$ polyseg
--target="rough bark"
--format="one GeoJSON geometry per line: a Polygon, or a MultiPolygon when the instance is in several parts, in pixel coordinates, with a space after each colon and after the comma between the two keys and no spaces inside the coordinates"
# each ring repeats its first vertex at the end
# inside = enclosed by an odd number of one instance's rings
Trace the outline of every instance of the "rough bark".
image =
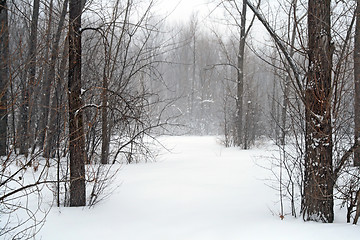
{"type": "Polygon", "coordinates": [[[332,140],[331,93],[332,46],[331,42],[330,21],[330,0],[319,1],[317,0],[309,0],[308,5],[308,51],[309,63],[305,94],[305,119],[306,123],[305,144],[306,151],[305,158],[304,189],[304,197],[302,201],[302,208],[304,220],[319,221],[331,223],[334,219],[333,204],[333,182],[332,149],[333,145],[332,140]]]}
{"type": "Polygon", "coordinates": [[[20,142],[20,154],[23,154],[27,156],[28,152],[30,135],[31,130],[30,128],[31,122],[32,108],[34,107],[32,103],[33,101],[33,90],[36,84],[36,62],[37,40],[39,10],[40,0],[34,0],[33,5],[33,10],[31,24],[29,42],[28,50],[27,67],[28,65],[26,76],[27,76],[27,80],[24,85],[23,105],[21,109],[21,122],[22,130],[20,142]]]}
{"type": "MultiPolygon", "coordinates": [[[[355,88],[354,105],[354,119],[355,127],[354,131],[355,143],[358,143],[360,139],[360,0],[357,0],[356,17],[355,37],[354,40],[354,84],[355,88]]],[[[360,148],[356,148],[354,154],[354,166],[360,166],[360,148]]]]}
{"type": "Polygon", "coordinates": [[[86,202],[85,179],[85,144],[83,122],[83,114],[82,110],[83,104],[81,97],[81,31],[80,33],[81,25],[81,18],[82,6],[81,1],[73,0],[69,0],[69,61],[68,84],[69,118],[69,140],[70,148],[69,146],[70,154],[70,206],[85,206],[86,202]]]}
{"type": "Polygon", "coordinates": [[[8,119],[7,114],[7,88],[9,81],[9,41],[8,20],[7,5],[6,0],[1,0],[0,3],[0,156],[3,156],[7,154],[7,123],[8,119]]]}

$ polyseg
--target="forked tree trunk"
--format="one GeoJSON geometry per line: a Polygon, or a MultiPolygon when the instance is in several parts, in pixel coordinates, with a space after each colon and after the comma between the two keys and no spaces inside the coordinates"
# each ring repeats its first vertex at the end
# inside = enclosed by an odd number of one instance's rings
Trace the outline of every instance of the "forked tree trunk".
{"type": "Polygon", "coordinates": [[[325,0],[321,1],[315,0],[309,0],[308,5],[308,51],[309,63],[305,94],[305,117],[306,123],[305,144],[306,152],[305,157],[304,190],[304,197],[302,201],[302,208],[304,220],[319,221],[331,223],[334,219],[333,204],[333,188],[334,182],[333,178],[332,155],[332,149],[333,145],[332,138],[331,97],[331,89],[332,49],[331,41],[330,22],[330,0],[325,0]]]}
{"type": "Polygon", "coordinates": [[[74,0],[70,0],[69,5],[69,62],[68,85],[69,116],[69,140],[70,148],[69,146],[70,154],[70,206],[85,206],[86,202],[85,179],[85,144],[83,122],[83,114],[82,110],[83,104],[81,97],[81,31],[80,33],[81,25],[81,19],[82,5],[81,1],[74,0]]]}
{"type": "Polygon", "coordinates": [[[7,154],[7,123],[8,119],[7,114],[7,88],[9,81],[9,41],[8,20],[7,5],[6,0],[1,0],[0,3],[0,156],[3,156],[7,154]]]}

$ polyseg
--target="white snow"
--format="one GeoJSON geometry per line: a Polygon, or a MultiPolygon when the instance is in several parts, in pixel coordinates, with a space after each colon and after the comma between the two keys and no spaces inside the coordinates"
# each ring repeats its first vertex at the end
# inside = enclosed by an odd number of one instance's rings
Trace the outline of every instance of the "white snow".
{"type": "Polygon", "coordinates": [[[344,223],[343,214],[337,214],[336,224],[326,224],[307,222],[287,216],[281,221],[278,214],[278,193],[265,185],[263,179],[270,177],[270,172],[258,166],[272,154],[262,149],[244,151],[234,148],[225,148],[218,143],[215,137],[185,137],[164,137],[159,140],[172,150],[160,155],[155,163],[125,165],[119,173],[116,184],[120,185],[116,192],[109,198],[100,203],[93,208],[53,208],[49,214],[45,225],[37,237],[46,240],[81,239],[92,240],[107,239],[142,240],[240,240],[253,239],[259,240],[266,239],[318,239],[357,239],[360,234],[360,227],[344,223]]]}

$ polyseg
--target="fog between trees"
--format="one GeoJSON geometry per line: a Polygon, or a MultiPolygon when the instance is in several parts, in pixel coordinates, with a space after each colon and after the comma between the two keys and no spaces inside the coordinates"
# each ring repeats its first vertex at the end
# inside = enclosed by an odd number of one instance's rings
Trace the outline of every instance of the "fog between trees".
{"type": "MultiPolygon", "coordinates": [[[[153,11],[156,1],[90,1],[20,0],[10,1],[2,0],[0,4],[0,53],[1,118],[0,151],[2,158],[0,196],[2,216],[16,215],[23,205],[20,200],[30,195],[40,199],[43,186],[51,186],[58,206],[77,206],[92,205],[100,200],[120,164],[128,164],[153,160],[150,140],[164,134],[218,135],[226,146],[247,149],[262,141],[271,140],[279,147],[279,157],[274,160],[274,174],[279,181],[280,203],[289,198],[292,216],[302,215],[305,220],[332,222],[334,199],[340,199],[348,210],[348,221],[356,222],[360,212],[358,141],[359,125],[358,41],[359,33],[358,2],[279,0],[276,5],[263,1],[215,1],[216,14],[193,14],[189,21],[169,22],[165,16],[153,11]],[[253,30],[263,32],[264,39],[256,39],[253,30]],[[91,194],[86,196],[86,187],[91,194]]],[[[16,224],[9,217],[3,235],[14,234],[30,237],[37,232],[24,223],[16,224]]]]}

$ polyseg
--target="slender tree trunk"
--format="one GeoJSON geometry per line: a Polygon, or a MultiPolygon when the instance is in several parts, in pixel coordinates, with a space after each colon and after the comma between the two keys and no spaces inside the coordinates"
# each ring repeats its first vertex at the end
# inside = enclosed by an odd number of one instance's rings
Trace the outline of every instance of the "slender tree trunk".
{"type": "Polygon", "coordinates": [[[55,79],[55,89],[54,94],[52,98],[50,114],[49,119],[49,125],[47,133],[46,142],[44,152],[44,157],[48,158],[51,157],[55,157],[55,149],[57,145],[55,140],[60,139],[61,128],[60,130],[60,121],[63,107],[62,103],[60,99],[63,94],[61,90],[64,82],[63,81],[66,69],[67,62],[68,58],[69,47],[68,40],[68,36],[65,40],[65,45],[63,50],[61,62],[59,67],[57,76],[55,79]]]}
{"type": "Polygon", "coordinates": [[[82,6],[81,1],[73,0],[69,0],[69,7],[70,14],[69,19],[69,71],[68,75],[69,109],[69,118],[70,162],[70,206],[85,206],[86,202],[85,179],[85,144],[83,122],[83,110],[82,112],[83,103],[81,97],[81,34],[80,30],[81,26],[81,18],[82,6]]]}
{"type": "Polygon", "coordinates": [[[357,198],[356,213],[354,219],[353,224],[357,224],[358,220],[360,216],[360,189],[357,193],[357,198]]]}
{"type": "Polygon", "coordinates": [[[330,0],[325,0],[321,1],[315,0],[309,0],[308,5],[308,50],[309,62],[305,96],[305,116],[306,126],[305,141],[306,153],[305,157],[304,190],[304,198],[302,202],[302,208],[304,220],[320,221],[332,223],[334,219],[333,204],[333,188],[334,182],[333,178],[332,155],[332,144],[331,97],[331,80],[332,56],[333,48],[331,44],[330,19],[330,0]]]}
{"type": "Polygon", "coordinates": [[[55,82],[55,74],[56,64],[59,54],[59,46],[61,35],[64,25],[65,19],[67,12],[68,0],[64,0],[63,6],[59,22],[52,47],[52,51],[51,51],[49,68],[47,72],[44,77],[44,83],[42,99],[41,104],[42,104],[40,124],[40,129],[41,131],[39,139],[39,147],[43,149],[44,145],[45,137],[50,135],[45,133],[49,132],[47,131],[53,132],[55,131],[49,130],[48,124],[49,112],[50,97],[51,89],[55,82]]]}
{"type": "MultiPolygon", "coordinates": [[[[359,145],[360,135],[360,79],[360,0],[357,0],[356,15],[355,39],[354,42],[354,72],[355,90],[355,94],[354,99],[355,97],[354,111],[355,117],[354,115],[355,128],[354,130],[355,144],[359,145]]],[[[360,189],[357,193],[357,198],[356,213],[353,224],[357,224],[360,215],[360,189]]],[[[354,166],[360,167],[360,148],[356,148],[354,152],[354,166]]]]}
{"type": "Polygon", "coordinates": [[[246,29],[246,11],[247,9],[246,0],[243,0],[241,17],[240,36],[239,48],[238,53],[237,60],[237,88],[236,111],[236,128],[237,136],[236,145],[240,146],[247,143],[243,142],[243,109],[244,75],[244,67],[245,51],[246,29]]]}
{"type": "MultiPolygon", "coordinates": [[[[290,78],[290,71],[291,71],[288,65],[289,64],[286,64],[287,76],[286,76],[283,88],[283,103],[281,117],[281,136],[280,141],[281,145],[285,145],[286,143],[286,137],[287,129],[286,131],[287,116],[287,112],[289,101],[289,87],[291,79],[290,78]]],[[[294,19],[291,36],[290,43],[290,47],[289,54],[292,59],[294,55],[294,48],[296,33],[296,27],[297,23],[295,19],[294,19]]],[[[291,8],[292,8],[294,13],[296,12],[297,4],[297,0],[292,0],[291,8]]],[[[290,24],[290,17],[289,19],[289,26],[290,24]]],[[[289,30],[290,32],[290,27],[289,30]]]]}
{"type": "Polygon", "coordinates": [[[277,101],[277,87],[276,80],[277,72],[275,68],[273,83],[272,99],[270,100],[272,101],[271,106],[271,115],[273,122],[273,128],[271,132],[272,133],[276,143],[277,145],[279,138],[279,126],[277,110],[279,108],[276,106],[280,104],[277,101]]]}
{"type": "Polygon", "coordinates": [[[7,108],[7,89],[9,82],[9,41],[8,20],[7,5],[6,0],[1,0],[0,3],[0,156],[3,156],[7,154],[7,127],[8,123],[7,108]]]}
{"type": "Polygon", "coordinates": [[[197,25],[197,20],[195,20],[193,24],[194,24],[193,35],[193,54],[192,75],[191,88],[190,95],[191,93],[190,100],[190,120],[191,122],[195,121],[196,118],[194,116],[194,108],[195,94],[195,90],[196,72],[196,43],[197,25]]]}
{"type": "MultiPolygon", "coordinates": [[[[355,39],[354,40],[354,79],[355,91],[354,102],[355,100],[354,107],[354,112],[355,116],[354,117],[355,127],[354,131],[355,143],[359,143],[360,137],[360,0],[357,0],[356,17],[355,39]]],[[[360,148],[356,148],[354,152],[354,165],[356,166],[360,166],[360,148]]]]}
{"type": "Polygon", "coordinates": [[[250,100],[248,100],[247,105],[247,107],[245,117],[245,121],[244,136],[244,140],[243,145],[244,143],[244,149],[248,149],[250,144],[249,141],[250,122],[251,114],[251,106],[252,104],[250,100]]]}
{"type": "Polygon", "coordinates": [[[36,84],[36,63],[37,41],[38,24],[39,10],[40,0],[34,0],[33,5],[33,9],[28,49],[29,49],[27,61],[27,66],[28,66],[25,77],[27,76],[27,80],[24,84],[24,98],[21,116],[21,121],[22,129],[20,147],[20,154],[23,154],[27,156],[30,142],[30,133],[32,130],[30,129],[31,123],[31,117],[32,113],[31,111],[34,106],[32,105],[33,99],[33,90],[36,84]]]}
{"type": "Polygon", "coordinates": [[[45,123],[47,120],[44,115],[45,107],[48,111],[49,106],[47,106],[45,97],[49,88],[48,84],[47,83],[49,68],[48,61],[49,57],[49,53],[51,46],[52,25],[53,5],[53,0],[51,0],[50,5],[48,9],[48,18],[46,35],[45,46],[45,50],[44,57],[45,61],[43,61],[41,73],[42,82],[41,85],[41,89],[39,106],[40,114],[39,118],[37,120],[37,127],[39,131],[39,137],[37,137],[32,149],[32,153],[35,149],[38,144],[40,149],[43,149],[43,135],[44,137],[46,131],[46,127],[45,123]]]}
{"type": "Polygon", "coordinates": [[[107,109],[108,99],[107,90],[108,92],[108,82],[106,73],[104,71],[102,97],[102,140],[101,159],[101,163],[104,164],[108,164],[108,160],[109,144],[108,123],[107,109]]]}

